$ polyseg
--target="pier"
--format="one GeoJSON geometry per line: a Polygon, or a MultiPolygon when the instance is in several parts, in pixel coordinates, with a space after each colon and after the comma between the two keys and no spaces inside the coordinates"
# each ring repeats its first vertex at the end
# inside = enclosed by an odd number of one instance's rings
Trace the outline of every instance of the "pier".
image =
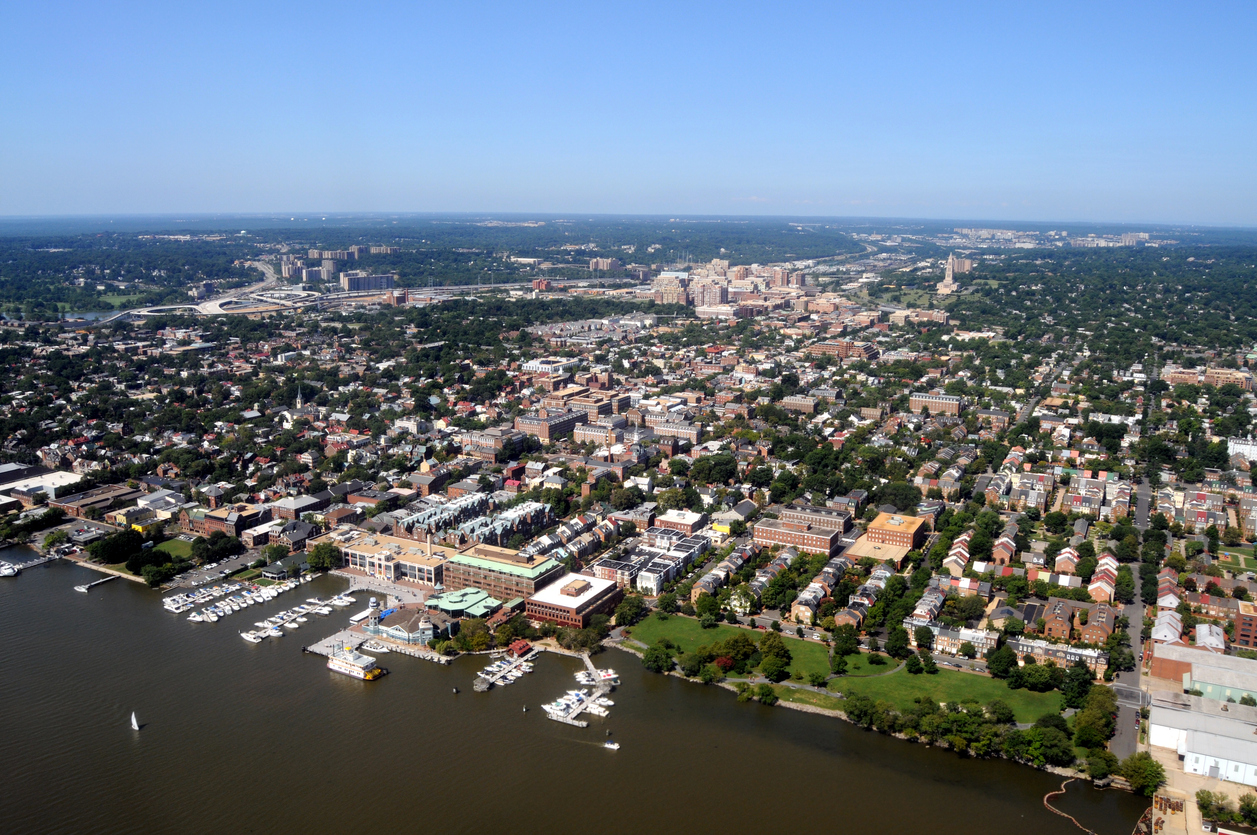
{"type": "MultiPolygon", "coordinates": [[[[399,644],[390,641],[380,641],[387,646],[390,652],[403,654],[444,665],[448,665],[452,660],[422,646],[399,644]]],[[[364,651],[369,653],[369,649],[364,651]]]]}
{"type": "Polygon", "coordinates": [[[330,657],[334,651],[341,649],[347,646],[357,650],[360,645],[367,640],[367,636],[350,630],[342,630],[310,646],[302,648],[306,652],[330,657]]]}
{"type": "Polygon", "coordinates": [[[79,585],[74,587],[76,591],[87,593],[92,587],[115,580],[117,576],[107,576],[90,583],[79,585]]]}
{"type": "Polygon", "coordinates": [[[508,665],[487,677],[482,674],[478,676],[473,685],[473,689],[477,692],[484,692],[512,673],[521,670],[522,665],[536,658],[541,650],[533,647],[529,652],[510,661],[508,665]]]}
{"type": "Polygon", "coordinates": [[[38,566],[59,558],[54,555],[41,555],[22,562],[5,561],[20,571],[26,569],[38,566]]]}

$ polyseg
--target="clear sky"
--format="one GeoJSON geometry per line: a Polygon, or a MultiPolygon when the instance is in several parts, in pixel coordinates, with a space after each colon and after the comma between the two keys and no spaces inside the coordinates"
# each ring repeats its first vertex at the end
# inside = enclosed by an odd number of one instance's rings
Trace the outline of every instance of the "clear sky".
{"type": "Polygon", "coordinates": [[[759,214],[1155,222],[1257,225],[1257,2],[1026,3],[542,2],[81,2],[0,3],[0,215],[308,211],[417,211],[759,214]]]}

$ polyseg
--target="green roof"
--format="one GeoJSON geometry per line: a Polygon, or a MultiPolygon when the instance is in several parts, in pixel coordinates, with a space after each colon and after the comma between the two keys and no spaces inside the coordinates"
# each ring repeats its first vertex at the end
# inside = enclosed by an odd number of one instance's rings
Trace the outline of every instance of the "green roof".
{"type": "Polygon", "coordinates": [[[560,566],[558,562],[550,558],[546,558],[531,566],[476,557],[465,554],[458,554],[450,558],[448,562],[465,565],[484,570],[524,577],[533,580],[560,566]]]}
{"type": "Polygon", "coordinates": [[[446,592],[428,598],[425,605],[457,617],[454,613],[462,612],[465,617],[480,618],[485,617],[497,610],[502,604],[482,590],[474,587],[470,587],[454,591],[446,592]]]}

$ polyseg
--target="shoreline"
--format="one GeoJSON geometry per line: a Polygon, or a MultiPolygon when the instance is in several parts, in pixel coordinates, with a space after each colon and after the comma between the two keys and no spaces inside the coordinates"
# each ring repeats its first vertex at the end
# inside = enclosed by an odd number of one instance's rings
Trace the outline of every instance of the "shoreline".
{"type": "Polygon", "coordinates": [[[147,588],[148,584],[141,578],[131,574],[94,563],[84,559],[77,558],[77,555],[69,556],[70,555],[59,558],[106,575],[114,576],[129,580],[143,585],[147,588]]]}
{"type": "MultiPolygon", "coordinates": [[[[924,742],[901,733],[887,734],[871,729],[866,729],[851,720],[844,712],[798,702],[794,702],[779,698],[774,707],[778,706],[837,719],[862,730],[866,730],[898,739],[905,742],[943,750],[952,750],[949,746],[924,742]]],[[[1040,767],[1007,758],[1002,754],[983,759],[1000,759],[1015,765],[1020,766],[1070,779],[1089,780],[1085,773],[1074,769],[1047,765],[1040,767]]],[[[604,647],[617,649],[633,655],[640,660],[645,655],[634,647],[625,645],[624,639],[616,640],[607,639],[603,644],[604,647]]],[[[686,682],[705,686],[702,682],[687,677],[676,669],[662,674],[676,677],[686,682]]],[[[715,686],[737,693],[737,685],[726,680],[714,683],[715,686]]]]}

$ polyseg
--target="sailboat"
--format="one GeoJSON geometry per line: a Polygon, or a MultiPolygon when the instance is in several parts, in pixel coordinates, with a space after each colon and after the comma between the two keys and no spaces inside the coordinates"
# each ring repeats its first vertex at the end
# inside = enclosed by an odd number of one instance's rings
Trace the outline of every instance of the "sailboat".
{"type": "Polygon", "coordinates": [[[131,715],[131,725],[132,729],[136,731],[140,730],[140,726],[137,719],[135,712],[133,711],[131,715]]]}

